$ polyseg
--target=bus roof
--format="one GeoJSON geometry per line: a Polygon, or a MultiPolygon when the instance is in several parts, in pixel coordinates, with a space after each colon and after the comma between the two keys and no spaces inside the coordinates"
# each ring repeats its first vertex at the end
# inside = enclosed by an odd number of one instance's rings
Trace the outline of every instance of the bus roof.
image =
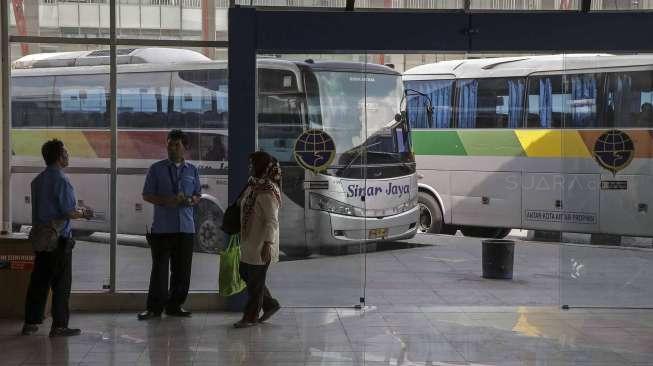
{"type": "Polygon", "coordinates": [[[298,63],[315,71],[335,71],[367,73],[399,74],[397,71],[387,66],[378,64],[356,62],[344,61],[307,61],[298,63]]]}
{"type": "MultiPolygon", "coordinates": [[[[66,52],[44,53],[34,54],[25,56],[13,62],[12,67],[14,69],[52,68],[65,67],[109,65],[109,50],[94,50],[92,51],[82,51],[66,52]]],[[[190,50],[177,48],[170,48],[151,47],[147,48],[125,48],[117,50],[117,64],[154,64],[187,63],[191,62],[195,63],[210,62],[209,58],[198,52],[190,50]]]]}
{"type": "MultiPolygon", "coordinates": [[[[154,48],[122,49],[117,50],[118,56],[118,73],[158,72],[190,70],[196,70],[227,69],[228,63],[224,60],[211,60],[200,53],[191,50],[170,48],[154,48]]],[[[23,57],[13,63],[11,77],[38,76],[76,75],[85,74],[105,74],[109,72],[109,62],[108,49],[98,51],[84,51],[35,54],[23,57]]],[[[299,73],[300,66],[316,71],[366,72],[399,75],[398,72],[387,66],[375,64],[343,61],[294,61],[272,58],[259,58],[257,62],[259,67],[266,67],[290,70],[299,73]]]]}
{"type": "Polygon", "coordinates": [[[622,55],[600,54],[560,54],[556,55],[526,56],[444,61],[415,67],[404,72],[404,80],[448,79],[461,78],[521,77],[537,73],[590,72],[605,69],[630,67],[634,68],[638,67],[653,68],[653,55],[622,55]]]}

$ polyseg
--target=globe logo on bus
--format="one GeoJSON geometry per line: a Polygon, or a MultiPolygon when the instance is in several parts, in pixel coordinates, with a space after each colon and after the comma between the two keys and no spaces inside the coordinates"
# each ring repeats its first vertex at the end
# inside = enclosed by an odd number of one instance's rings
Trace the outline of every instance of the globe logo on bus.
{"type": "Polygon", "coordinates": [[[326,170],[333,160],[336,153],[334,140],[324,131],[316,129],[311,129],[302,133],[297,139],[294,146],[294,156],[297,163],[306,169],[315,172],[326,170]]]}
{"type": "Polygon", "coordinates": [[[593,155],[597,162],[604,168],[615,174],[629,165],[633,158],[635,153],[634,144],[632,140],[628,134],[619,130],[609,130],[598,137],[595,143],[593,155]]]}

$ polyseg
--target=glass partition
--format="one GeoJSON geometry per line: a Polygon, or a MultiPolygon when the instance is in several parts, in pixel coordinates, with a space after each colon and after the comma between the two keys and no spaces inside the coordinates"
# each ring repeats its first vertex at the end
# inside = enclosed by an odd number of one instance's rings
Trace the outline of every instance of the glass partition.
{"type": "Polygon", "coordinates": [[[365,63],[347,63],[336,61],[295,60],[259,58],[257,65],[257,97],[258,149],[269,153],[279,160],[282,170],[282,203],[279,216],[281,261],[269,268],[269,285],[271,293],[282,300],[285,305],[318,306],[351,306],[359,303],[362,295],[361,278],[363,244],[365,233],[365,205],[359,192],[365,190],[364,145],[366,138],[365,63]]]}
{"type": "Polygon", "coordinates": [[[74,188],[78,207],[91,207],[95,214],[91,220],[73,220],[72,227],[77,243],[73,256],[73,290],[87,290],[100,291],[109,287],[109,247],[107,238],[93,236],[93,231],[105,232],[109,229],[110,185],[110,160],[109,81],[108,68],[92,67],[87,71],[80,67],[66,67],[78,54],[91,54],[102,47],[91,45],[64,45],[30,44],[28,48],[32,52],[25,58],[19,45],[13,44],[11,58],[13,63],[11,72],[12,136],[12,208],[14,229],[28,231],[32,221],[31,214],[33,198],[30,189],[30,183],[45,167],[40,147],[47,141],[56,138],[63,142],[69,154],[69,167],[64,170],[74,188]],[[55,55],[38,52],[42,50],[61,51],[55,55]]]}
{"type": "MultiPolygon", "coordinates": [[[[116,11],[116,29],[118,37],[137,39],[180,39],[214,41],[227,39],[227,17],[228,1],[222,0],[118,0],[116,11]]],[[[109,1],[63,0],[25,0],[21,1],[3,0],[9,4],[10,29],[11,35],[95,38],[110,38],[109,26],[110,20],[109,1]]]]}
{"type": "Polygon", "coordinates": [[[105,38],[109,38],[109,11],[108,2],[96,1],[45,0],[25,0],[21,1],[7,0],[1,0],[7,2],[9,10],[9,27],[11,35],[30,36],[105,38]]]}
{"type": "Polygon", "coordinates": [[[572,220],[565,224],[560,256],[561,268],[561,304],[571,306],[608,307],[653,307],[653,289],[650,285],[653,257],[650,206],[653,202],[648,188],[652,182],[653,166],[651,162],[651,137],[650,130],[653,126],[653,58],[650,54],[596,55],[569,55],[564,55],[564,71],[557,77],[562,79],[564,88],[563,128],[572,138],[564,140],[567,145],[562,161],[564,174],[567,179],[564,192],[564,202],[572,220]]]}
{"type": "Polygon", "coordinates": [[[152,260],[144,235],[153,225],[153,205],[144,201],[142,195],[147,171],[153,163],[169,158],[166,147],[167,134],[173,129],[180,129],[188,134],[190,142],[184,159],[198,167],[203,198],[195,209],[195,237],[190,290],[205,291],[218,291],[219,252],[225,247],[225,236],[219,228],[223,213],[227,206],[228,167],[228,98],[228,73],[225,49],[211,49],[218,58],[212,59],[204,56],[201,49],[170,47],[134,47],[118,50],[139,58],[142,63],[119,65],[117,79],[118,139],[118,231],[119,235],[118,262],[118,289],[122,291],[148,290],[152,260]]]}
{"type": "Polygon", "coordinates": [[[227,40],[227,19],[228,1],[223,0],[122,0],[118,2],[117,34],[121,38],[154,39],[182,39],[187,40],[222,41],[227,40]]]}

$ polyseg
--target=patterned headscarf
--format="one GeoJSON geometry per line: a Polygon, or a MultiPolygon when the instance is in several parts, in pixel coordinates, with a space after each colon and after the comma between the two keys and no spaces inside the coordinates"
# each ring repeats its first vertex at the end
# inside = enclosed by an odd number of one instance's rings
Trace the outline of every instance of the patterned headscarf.
{"type": "Polygon", "coordinates": [[[247,225],[254,210],[257,195],[266,192],[271,192],[276,200],[281,206],[281,193],[280,189],[281,181],[281,169],[279,164],[275,159],[268,164],[264,175],[260,178],[249,176],[248,185],[251,188],[249,192],[242,202],[243,208],[243,215],[241,232],[246,232],[247,225]]]}

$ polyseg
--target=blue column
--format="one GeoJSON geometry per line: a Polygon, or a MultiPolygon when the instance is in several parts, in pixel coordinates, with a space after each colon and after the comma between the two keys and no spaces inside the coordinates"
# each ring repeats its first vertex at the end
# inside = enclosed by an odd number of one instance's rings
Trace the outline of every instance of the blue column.
{"type": "Polygon", "coordinates": [[[228,138],[229,162],[229,202],[233,202],[246,182],[248,175],[248,155],[256,150],[256,39],[256,11],[252,8],[242,8],[236,7],[229,9],[229,47],[228,51],[229,83],[229,134],[228,138]]]}

